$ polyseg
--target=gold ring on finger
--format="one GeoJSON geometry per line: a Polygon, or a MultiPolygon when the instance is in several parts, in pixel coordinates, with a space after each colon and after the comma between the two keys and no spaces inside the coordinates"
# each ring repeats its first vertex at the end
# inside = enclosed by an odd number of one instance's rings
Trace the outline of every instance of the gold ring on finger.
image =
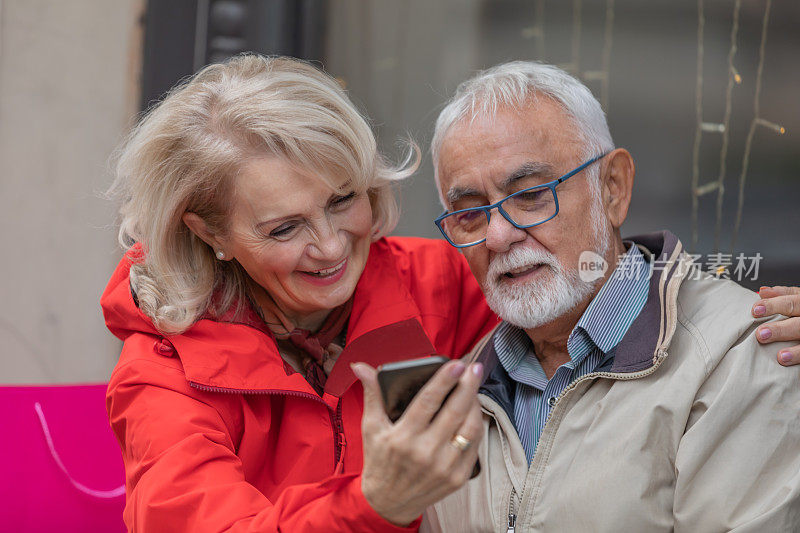
{"type": "Polygon", "coordinates": [[[450,444],[456,448],[460,451],[463,452],[467,450],[472,446],[472,442],[461,434],[457,434],[451,439],[450,444]]]}

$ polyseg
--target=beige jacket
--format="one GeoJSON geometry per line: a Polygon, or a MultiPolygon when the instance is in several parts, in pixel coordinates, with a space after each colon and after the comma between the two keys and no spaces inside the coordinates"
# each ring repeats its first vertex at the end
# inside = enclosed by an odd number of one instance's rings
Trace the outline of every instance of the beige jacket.
{"type": "Polygon", "coordinates": [[[512,423],[513,400],[503,382],[509,379],[496,360],[492,341],[479,343],[475,353],[491,370],[479,397],[485,414],[485,434],[480,445],[481,475],[427,511],[420,530],[428,532],[649,532],[672,531],[703,532],[731,531],[774,532],[800,531],[800,367],[783,368],[774,360],[779,345],[760,346],[753,335],[758,322],[749,315],[757,295],[731,282],[697,275],[677,238],[668,232],[633,239],[665,268],[654,271],[647,303],[616,350],[613,364],[574,381],[559,397],[546,424],[530,467],[512,423]]]}

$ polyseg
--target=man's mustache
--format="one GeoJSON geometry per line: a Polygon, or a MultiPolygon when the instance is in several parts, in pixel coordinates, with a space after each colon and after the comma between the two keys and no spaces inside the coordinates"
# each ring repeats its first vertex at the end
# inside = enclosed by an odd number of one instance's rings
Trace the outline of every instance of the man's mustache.
{"type": "Polygon", "coordinates": [[[510,250],[500,255],[495,255],[489,265],[487,276],[487,281],[491,281],[496,280],[511,271],[520,269],[533,267],[539,265],[546,265],[552,267],[557,273],[562,270],[560,264],[554,255],[543,250],[519,247],[510,250]]]}

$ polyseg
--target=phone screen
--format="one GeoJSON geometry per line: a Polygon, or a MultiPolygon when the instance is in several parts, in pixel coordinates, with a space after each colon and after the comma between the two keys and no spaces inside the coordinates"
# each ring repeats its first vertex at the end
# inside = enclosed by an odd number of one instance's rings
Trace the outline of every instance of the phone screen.
{"type": "Polygon", "coordinates": [[[442,365],[450,359],[440,356],[427,357],[385,364],[378,368],[378,380],[382,393],[387,416],[394,422],[400,418],[417,393],[442,365]]]}

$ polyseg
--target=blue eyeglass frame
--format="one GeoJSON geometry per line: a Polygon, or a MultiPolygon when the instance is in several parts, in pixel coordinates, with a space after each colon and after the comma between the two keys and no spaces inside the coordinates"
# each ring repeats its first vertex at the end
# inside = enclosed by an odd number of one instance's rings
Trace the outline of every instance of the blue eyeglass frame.
{"type": "Polygon", "coordinates": [[[503,198],[494,204],[463,209],[452,212],[446,211],[434,220],[434,222],[446,240],[453,246],[457,248],[464,248],[474,246],[485,242],[486,237],[473,243],[465,244],[456,244],[449,238],[442,226],[442,221],[448,217],[460,213],[467,212],[482,211],[485,215],[487,219],[487,228],[491,218],[491,210],[497,208],[499,213],[511,224],[518,229],[525,229],[545,223],[555,217],[559,212],[559,207],[558,196],[555,187],[583,170],[587,167],[605,157],[610,152],[606,152],[589,160],[562,176],[548,183],[527,188],[516,192],[503,198]],[[544,220],[528,225],[520,225],[514,222],[508,214],[502,207],[503,203],[512,197],[520,195],[530,191],[545,188],[550,189],[555,201],[555,210],[554,214],[544,220]]]}

